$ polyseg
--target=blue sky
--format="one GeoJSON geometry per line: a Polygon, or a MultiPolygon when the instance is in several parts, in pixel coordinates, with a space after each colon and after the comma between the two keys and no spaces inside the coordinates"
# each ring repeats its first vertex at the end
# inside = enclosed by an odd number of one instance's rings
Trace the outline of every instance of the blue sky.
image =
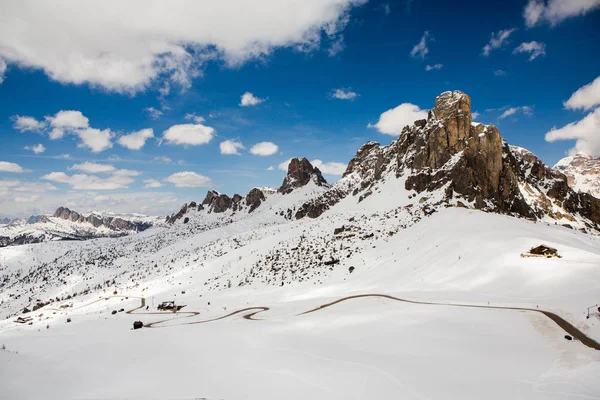
{"type": "Polygon", "coordinates": [[[460,89],[471,96],[477,121],[496,125],[509,143],[529,148],[551,166],[573,148],[600,156],[600,113],[595,112],[599,100],[600,1],[574,0],[566,7],[556,0],[488,1],[448,1],[424,0],[372,1],[354,0],[258,1],[249,9],[237,1],[226,2],[237,13],[207,1],[175,9],[166,2],[96,2],[116,11],[111,13],[85,5],[46,10],[41,2],[29,1],[0,6],[0,130],[2,145],[0,149],[0,215],[12,216],[51,212],[61,204],[82,211],[98,209],[159,214],[173,213],[184,201],[201,200],[208,189],[244,194],[254,186],[279,186],[285,173],[277,167],[293,156],[319,160],[328,180],[335,181],[358,148],[369,139],[387,144],[396,138],[404,120],[432,108],[435,97],[443,91],[460,89]],[[241,142],[235,154],[222,154],[221,143],[241,142]],[[556,126],[555,139],[572,138],[547,142],[544,136],[556,126]],[[384,126],[382,113],[398,107],[384,126]],[[252,154],[253,145],[266,142],[276,145],[264,145],[252,154]],[[242,94],[254,101],[242,107],[242,94]],[[586,123],[559,129],[588,117],[586,123]]]}

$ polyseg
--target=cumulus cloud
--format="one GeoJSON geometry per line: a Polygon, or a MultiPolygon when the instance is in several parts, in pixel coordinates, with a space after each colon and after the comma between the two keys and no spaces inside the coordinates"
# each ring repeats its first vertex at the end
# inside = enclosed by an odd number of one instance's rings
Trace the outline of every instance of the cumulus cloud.
{"type": "Polygon", "coordinates": [[[162,140],[163,140],[170,144],[179,145],[201,145],[209,143],[215,135],[215,129],[201,124],[181,124],[172,126],[163,132],[162,140]]]}
{"type": "Polygon", "coordinates": [[[254,155],[263,156],[269,156],[274,154],[277,153],[278,149],[279,149],[277,145],[271,142],[261,142],[256,144],[250,149],[250,153],[254,155]]]}
{"type": "Polygon", "coordinates": [[[66,184],[70,186],[74,189],[83,190],[113,190],[126,188],[136,180],[132,177],[142,174],[138,171],[126,170],[116,170],[106,177],[100,177],[96,175],[80,174],[68,175],[63,172],[52,172],[41,177],[40,179],[66,184]]]}
{"type": "Polygon", "coordinates": [[[76,131],[77,136],[81,139],[81,143],[77,147],[85,147],[89,148],[92,152],[97,153],[113,147],[111,140],[114,136],[114,133],[109,129],[102,130],[93,128],[88,128],[76,131]]]}
{"type": "Polygon", "coordinates": [[[394,136],[400,134],[403,128],[408,125],[412,125],[414,121],[427,118],[427,110],[422,110],[416,105],[408,103],[402,103],[402,104],[381,114],[379,120],[376,124],[369,124],[367,128],[375,128],[381,133],[394,136]]]}
{"type": "Polygon", "coordinates": [[[344,38],[343,35],[339,35],[331,44],[331,45],[328,50],[328,54],[331,58],[332,57],[343,51],[345,48],[344,38]]]}
{"type": "Polygon", "coordinates": [[[332,98],[343,100],[349,100],[351,101],[355,99],[359,96],[359,94],[353,91],[352,88],[337,88],[339,89],[335,89],[330,93],[329,97],[332,98]]]}
{"type": "Polygon", "coordinates": [[[521,113],[529,116],[533,114],[533,108],[529,106],[521,106],[519,107],[509,107],[505,109],[505,111],[497,118],[500,120],[504,119],[510,116],[516,115],[517,113],[521,113]]]}
{"type": "Polygon", "coordinates": [[[203,1],[187,2],[149,2],[142,0],[91,2],[61,2],[52,5],[34,0],[4,3],[0,17],[0,59],[19,67],[40,69],[52,79],[63,83],[88,84],[121,93],[134,93],[152,86],[165,88],[164,82],[187,88],[191,83],[191,79],[199,75],[207,62],[217,59],[224,60],[227,66],[238,66],[249,60],[268,56],[276,48],[290,47],[308,50],[318,49],[322,38],[333,36],[345,27],[352,7],[362,4],[367,0],[254,0],[250,8],[246,0],[233,0],[219,3],[203,1]],[[30,27],[26,35],[21,34],[23,25],[30,27]]]}
{"type": "Polygon", "coordinates": [[[311,164],[319,169],[323,174],[341,176],[345,171],[347,166],[343,163],[335,162],[324,162],[318,159],[314,159],[316,160],[311,161],[311,164]]]}
{"type": "Polygon", "coordinates": [[[571,96],[564,104],[566,108],[575,110],[579,109],[586,110],[586,111],[600,104],[600,75],[592,82],[583,86],[576,91],[571,96]]]}
{"type": "Polygon", "coordinates": [[[413,58],[418,58],[425,59],[426,55],[430,52],[427,46],[427,42],[433,40],[433,38],[430,34],[429,31],[425,31],[420,41],[413,48],[410,53],[413,58]]]}
{"type": "Polygon", "coordinates": [[[154,137],[153,130],[154,129],[148,128],[119,137],[118,142],[121,146],[125,147],[131,150],[140,150],[144,146],[147,139],[154,137]]]}
{"type": "Polygon", "coordinates": [[[68,168],[70,170],[77,170],[82,171],[86,173],[90,173],[94,174],[99,173],[107,173],[116,171],[115,165],[107,164],[98,164],[94,162],[85,162],[80,164],[76,164],[68,168]]]}
{"type": "Polygon", "coordinates": [[[24,169],[20,166],[18,164],[4,161],[0,161],[0,172],[22,173],[23,173],[24,169]]]}
{"type": "Polygon", "coordinates": [[[443,64],[439,63],[438,64],[432,65],[426,65],[425,68],[426,71],[437,70],[443,68],[443,64]]]}
{"type": "Polygon", "coordinates": [[[22,116],[16,115],[10,118],[14,121],[13,125],[14,129],[18,130],[22,133],[28,131],[40,132],[47,126],[43,121],[39,121],[33,117],[27,116],[22,116]]]}
{"type": "Polygon", "coordinates": [[[529,53],[529,61],[532,61],[539,56],[546,54],[546,44],[535,41],[529,42],[524,42],[514,49],[513,52],[514,54],[521,53],[529,53]]]}
{"type": "Polygon", "coordinates": [[[578,16],[583,15],[600,7],[600,0],[529,0],[524,9],[523,15],[527,26],[532,27],[538,24],[547,23],[553,26],[557,25],[565,19],[578,16]]]}
{"type": "Polygon", "coordinates": [[[275,170],[275,167],[273,166],[269,166],[267,169],[267,171],[271,171],[275,170]]]}
{"type": "Polygon", "coordinates": [[[245,92],[241,97],[240,103],[239,105],[243,107],[255,106],[265,101],[265,99],[256,97],[250,92],[245,92]]]}
{"type": "Polygon", "coordinates": [[[150,118],[156,120],[160,118],[163,114],[163,113],[161,110],[157,109],[154,107],[148,107],[144,109],[144,112],[146,112],[150,118]]]}
{"type": "Polygon", "coordinates": [[[198,116],[194,113],[187,113],[184,118],[186,119],[184,120],[191,120],[195,123],[200,123],[205,122],[205,118],[201,116],[198,116]]]}
{"type": "Polygon", "coordinates": [[[286,172],[288,171],[288,167],[292,159],[291,157],[283,162],[277,165],[277,169],[282,171],[286,172]]]}
{"type": "Polygon", "coordinates": [[[63,137],[66,131],[71,131],[75,132],[80,129],[84,129],[89,127],[89,119],[83,115],[80,111],[72,110],[61,110],[53,116],[45,116],[46,120],[52,128],[50,135],[50,139],[59,139],[63,137]]]}
{"type": "Polygon", "coordinates": [[[24,149],[26,150],[30,150],[37,154],[43,153],[46,149],[45,148],[42,144],[36,144],[38,145],[29,146],[25,146],[24,149]]]}
{"type": "Polygon", "coordinates": [[[147,179],[145,180],[144,181],[145,185],[144,188],[158,188],[163,186],[163,184],[157,180],[153,179],[147,179]]]}
{"type": "Polygon", "coordinates": [[[555,128],[545,134],[546,141],[551,142],[559,140],[576,140],[575,147],[570,150],[571,154],[578,152],[582,152],[596,157],[600,157],[600,135],[597,133],[600,132],[600,108],[596,108],[593,112],[591,112],[581,120],[576,122],[571,123],[559,129],[555,128]]]}
{"type": "Polygon", "coordinates": [[[211,179],[207,177],[197,173],[190,171],[182,171],[171,175],[164,179],[164,181],[172,184],[178,187],[208,187],[212,186],[211,179]]]}
{"type": "Polygon", "coordinates": [[[245,149],[245,148],[241,142],[234,140],[226,140],[220,143],[220,150],[221,154],[228,155],[240,155],[239,150],[241,150],[245,149]]]}
{"type": "Polygon", "coordinates": [[[512,29],[500,30],[491,34],[491,38],[489,42],[484,46],[481,54],[488,57],[492,50],[497,49],[502,47],[504,43],[508,40],[511,34],[517,30],[517,28],[510,28],[512,29]]]}

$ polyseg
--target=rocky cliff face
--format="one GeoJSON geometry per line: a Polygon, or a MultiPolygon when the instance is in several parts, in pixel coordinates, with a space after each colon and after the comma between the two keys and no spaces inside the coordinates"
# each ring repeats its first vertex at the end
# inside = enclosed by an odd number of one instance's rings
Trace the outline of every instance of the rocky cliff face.
{"type": "Polygon", "coordinates": [[[306,203],[302,208],[305,212],[297,213],[297,218],[318,216],[346,196],[355,196],[359,202],[372,195],[375,185],[382,181],[392,179],[401,179],[407,191],[420,198],[423,207],[460,206],[532,219],[551,218],[561,223],[594,230],[600,229],[600,201],[585,193],[576,193],[569,188],[566,177],[562,173],[552,170],[531,153],[512,148],[503,140],[498,129],[494,125],[473,124],[471,112],[471,98],[459,91],[441,93],[436,99],[434,108],[429,112],[427,119],[415,121],[414,125],[405,127],[397,140],[385,147],[371,141],[362,146],[348,165],[341,181],[321,196],[306,203]]]}
{"type": "Polygon", "coordinates": [[[312,165],[306,158],[299,159],[297,158],[293,158],[288,165],[288,171],[281,186],[277,191],[284,194],[289,194],[295,189],[306,185],[312,180],[316,185],[321,186],[328,184],[323,177],[320,170],[312,165]]]}
{"type": "Polygon", "coordinates": [[[600,198],[600,159],[581,153],[561,159],[553,168],[567,176],[568,184],[577,192],[585,192],[597,198],[600,198]]]}

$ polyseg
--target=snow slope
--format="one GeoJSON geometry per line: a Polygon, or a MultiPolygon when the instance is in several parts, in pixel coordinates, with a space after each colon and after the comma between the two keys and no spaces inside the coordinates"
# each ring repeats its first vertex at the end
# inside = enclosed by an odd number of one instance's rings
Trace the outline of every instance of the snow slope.
{"type": "Polygon", "coordinates": [[[531,307],[554,311],[598,341],[600,337],[598,313],[586,320],[585,307],[597,303],[600,278],[600,238],[563,227],[459,208],[443,209],[427,217],[416,207],[395,206],[391,200],[378,209],[344,200],[319,218],[289,221],[277,213],[317,194],[309,187],[286,196],[272,195],[252,216],[210,228],[199,220],[116,239],[100,239],[79,243],[57,242],[0,249],[2,274],[18,274],[29,284],[5,285],[0,295],[2,316],[12,315],[31,298],[65,297],[36,311],[31,325],[16,324],[14,316],[0,323],[0,341],[9,351],[0,351],[0,384],[12,398],[152,398],[372,398],[551,399],[599,397],[600,352],[563,338],[565,332],[541,313],[410,304],[383,298],[352,299],[309,314],[298,314],[346,296],[380,293],[413,300],[480,305],[531,307]],[[200,315],[144,314],[145,309],[112,315],[111,310],[139,308],[140,300],[132,296],[145,297],[151,312],[161,301],[174,300],[200,315]],[[520,253],[541,242],[559,249],[562,259],[520,258],[520,253]],[[203,324],[183,324],[214,319],[254,305],[270,308],[253,316],[257,321],[242,318],[245,312],[203,324]],[[153,327],[132,332],[132,322],[139,319],[146,323],[166,321],[153,327]],[[130,298],[116,297],[88,304],[114,292],[130,298]],[[324,260],[341,260],[334,265],[323,265],[324,260]]]}

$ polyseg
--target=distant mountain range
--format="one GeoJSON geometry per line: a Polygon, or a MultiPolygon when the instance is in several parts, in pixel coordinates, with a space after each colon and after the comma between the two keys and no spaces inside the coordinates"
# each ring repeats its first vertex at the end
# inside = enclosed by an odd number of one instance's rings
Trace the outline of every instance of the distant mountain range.
{"type": "Polygon", "coordinates": [[[581,153],[576,154],[562,159],[553,167],[567,176],[569,185],[576,191],[586,192],[600,199],[600,159],[581,153]]]}

